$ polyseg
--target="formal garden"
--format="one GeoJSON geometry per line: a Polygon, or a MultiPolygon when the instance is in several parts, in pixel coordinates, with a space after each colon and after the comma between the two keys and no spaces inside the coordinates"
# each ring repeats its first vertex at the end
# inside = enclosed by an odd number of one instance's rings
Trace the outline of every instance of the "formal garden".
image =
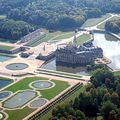
{"type": "Polygon", "coordinates": [[[0,93],[1,107],[2,111],[1,114],[6,114],[3,116],[8,117],[7,120],[20,120],[26,117],[34,111],[43,106],[49,101],[62,92],[70,86],[68,82],[57,80],[41,77],[28,77],[16,82],[10,79],[4,78],[0,78],[0,82],[2,82],[1,90],[0,93]]]}

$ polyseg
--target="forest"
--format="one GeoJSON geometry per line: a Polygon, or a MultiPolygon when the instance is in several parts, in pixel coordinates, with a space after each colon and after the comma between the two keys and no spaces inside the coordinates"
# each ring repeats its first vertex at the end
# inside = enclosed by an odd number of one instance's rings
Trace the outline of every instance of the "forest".
{"type": "Polygon", "coordinates": [[[106,22],[105,27],[106,31],[109,31],[117,34],[120,33],[120,19],[116,20],[114,20],[108,21],[106,22]]]}
{"type": "Polygon", "coordinates": [[[91,78],[91,84],[90,82],[87,86],[86,84],[85,90],[84,92],[79,94],[79,96],[75,98],[75,100],[66,105],[63,104],[56,107],[52,112],[52,118],[51,116],[50,120],[95,120],[96,117],[100,116],[104,119],[102,120],[120,120],[120,76],[116,76],[111,72],[108,69],[103,68],[95,70],[91,78]]]}
{"type": "Polygon", "coordinates": [[[6,39],[17,40],[21,38],[23,36],[24,36],[30,32],[34,31],[35,28],[30,25],[27,23],[23,21],[8,20],[1,20],[0,23],[0,37],[6,39]]]}
{"type": "Polygon", "coordinates": [[[90,18],[99,17],[104,14],[109,12],[113,12],[118,13],[120,10],[120,1],[118,0],[83,0],[85,1],[81,0],[1,0],[0,5],[0,14],[8,16],[7,17],[7,19],[12,19],[16,21],[23,21],[27,23],[33,27],[35,27],[35,26],[44,28],[49,29],[58,30],[69,29],[75,27],[81,27],[81,26],[86,20],[90,18]]]}

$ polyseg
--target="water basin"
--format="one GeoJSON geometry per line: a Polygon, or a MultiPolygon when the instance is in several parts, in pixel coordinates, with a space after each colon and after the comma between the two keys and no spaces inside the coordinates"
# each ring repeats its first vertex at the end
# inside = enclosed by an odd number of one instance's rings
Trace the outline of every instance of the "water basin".
{"type": "Polygon", "coordinates": [[[28,65],[24,63],[13,63],[6,66],[6,68],[10,70],[23,70],[29,67],[28,66],[28,65]]]}

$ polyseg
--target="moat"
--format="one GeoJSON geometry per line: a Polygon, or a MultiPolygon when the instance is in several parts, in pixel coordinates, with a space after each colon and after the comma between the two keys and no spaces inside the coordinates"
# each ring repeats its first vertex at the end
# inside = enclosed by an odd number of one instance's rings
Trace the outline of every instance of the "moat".
{"type": "Polygon", "coordinates": [[[41,68],[46,69],[59,71],[71,73],[85,75],[89,75],[89,72],[88,74],[85,67],[73,67],[61,66],[63,65],[59,66],[61,65],[56,65],[56,61],[57,60],[53,59],[47,62],[43,65],[42,66],[41,68]]]}
{"type": "MultiPolygon", "coordinates": [[[[103,53],[105,57],[106,57],[112,61],[110,64],[107,65],[114,70],[116,69],[120,69],[120,61],[119,63],[120,57],[120,50],[119,52],[120,44],[120,40],[116,38],[109,34],[99,33],[94,33],[94,39],[93,44],[103,49],[103,53]]],[[[54,59],[51,60],[45,63],[42,67],[42,68],[47,69],[66,72],[72,73],[85,75],[89,75],[86,70],[86,68],[82,67],[71,67],[56,65],[56,60],[54,59]]]]}

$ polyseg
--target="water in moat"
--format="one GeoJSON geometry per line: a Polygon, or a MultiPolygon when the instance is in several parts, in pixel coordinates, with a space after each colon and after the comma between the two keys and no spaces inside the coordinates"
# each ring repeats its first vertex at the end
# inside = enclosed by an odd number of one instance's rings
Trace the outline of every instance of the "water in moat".
{"type": "Polygon", "coordinates": [[[108,66],[113,69],[120,69],[120,40],[116,38],[109,34],[97,33],[94,34],[94,39],[93,44],[97,46],[102,48],[103,49],[103,53],[105,57],[106,57],[112,61],[108,66]]]}
{"type": "Polygon", "coordinates": [[[59,71],[71,73],[85,75],[89,75],[89,73],[87,72],[85,67],[70,67],[64,66],[56,65],[56,61],[57,60],[53,59],[47,62],[43,65],[42,64],[41,68],[46,69],[59,71]]]}
{"type": "MultiPolygon", "coordinates": [[[[108,66],[113,69],[120,69],[120,40],[116,38],[109,34],[99,33],[94,33],[94,39],[93,44],[97,46],[102,48],[103,49],[103,53],[105,57],[106,57],[112,61],[108,66]]],[[[56,65],[56,63],[55,59],[52,59],[42,66],[41,67],[41,68],[46,69],[60,71],[71,73],[86,75],[90,75],[89,74],[86,70],[85,68],[81,67],[74,67],[60,66],[56,65]]]]}

